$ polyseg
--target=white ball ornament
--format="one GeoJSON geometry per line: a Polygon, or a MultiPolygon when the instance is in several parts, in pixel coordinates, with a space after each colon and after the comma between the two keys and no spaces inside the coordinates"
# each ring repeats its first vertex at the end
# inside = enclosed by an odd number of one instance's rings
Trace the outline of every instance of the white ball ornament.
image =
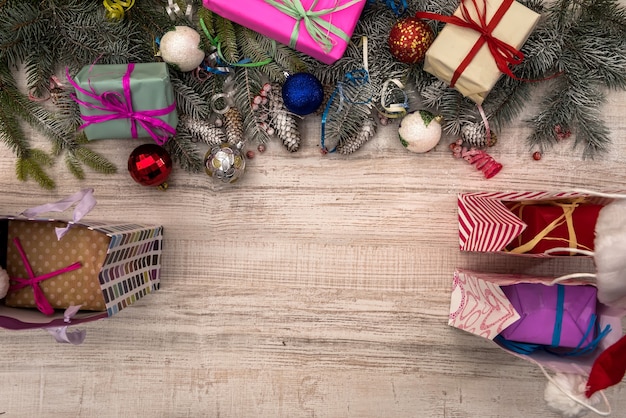
{"type": "Polygon", "coordinates": [[[0,268],[0,299],[4,298],[8,292],[10,285],[10,281],[8,273],[1,266],[0,268]]]}
{"type": "Polygon", "coordinates": [[[169,31],[161,37],[160,46],[160,54],[164,62],[174,65],[182,72],[192,71],[200,65],[205,57],[205,53],[200,47],[201,40],[198,32],[192,28],[185,26],[176,26],[173,30],[169,31]]]}
{"type": "Polygon", "coordinates": [[[431,113],[425,110],[418,110],[407,114],[401,121],[398,131],[399,137],[402,144],[407,150],[417,153],[424,153],[435,147],[441,139],[442,133],[441,122],[442,118],[439,116],[435,116],[431,113]]]}

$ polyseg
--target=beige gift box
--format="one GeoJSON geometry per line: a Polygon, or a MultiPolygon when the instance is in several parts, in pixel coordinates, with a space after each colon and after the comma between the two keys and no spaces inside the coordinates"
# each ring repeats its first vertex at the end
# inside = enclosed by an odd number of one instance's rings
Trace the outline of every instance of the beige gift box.
{"type": "MultiPolygon", "coordinates": [[[[454,73],[473,47],[480,37],[479,33],[472,29],[450,24],[446,24],[428,50],[425,57],[424,70],[450,84],[454,73]]],[[[498,68],[486,42],[478,51],[474,58],[460,76],[454,86],[461,94],[477,103],[481,104],[502,74],[498,68]]],[[[537,13],[514,1],[492,33],[494,37],[518,49],[523,45],[537,24],[540,17],[537,13]]],[[[486,4],[486,16],[489,23],[504,0],[484,0],[486,4]]],[[[478,14],[470,2],[466,2],[472,20],[478,21],[478,14]]],[[[462,19],[461,6],[453,14],[462,19]]],[[[482,1],[478,0],[477,3],[482,10],[482,1]]]]}

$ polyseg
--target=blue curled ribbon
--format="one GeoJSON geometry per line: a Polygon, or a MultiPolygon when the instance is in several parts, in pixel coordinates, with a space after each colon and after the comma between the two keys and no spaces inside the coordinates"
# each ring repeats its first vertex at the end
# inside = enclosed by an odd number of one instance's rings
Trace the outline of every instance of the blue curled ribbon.
{"type": "Polygon", "coordinates": [[[330,150],[326,149],[325,142],[326,132],[326,125],[329,120],[330,109],[336,97],[339,97],[340,102],[337,111],[338,114],[342,109],[345,102],[352,104],[367,104],[371,102],[374,94],[370,91],[369,97],[365,100],[356,100],[353,98],[349,97],[345,90],[345,86],[349,86],[357,88],[364,87],[369,87],[370,83],[369,74],[367,70],[363,69],[358,69],[347,73],[344,78],[344,81],[340,81],[331,95],[327,103],[322,116],[321,135],[320,143],[322,152],[325,153],[331,153],[336,151],[336,146],[330,150]]]}
{"type": "Polygon", "coordinates": [[[509,350],[519,354],[528,355],[541,350],[554,355],[566,357],[582,356],[591,353],[596,349],[603,338],[611,332],[611,326],[607,325],[604,329],[600,330],[597,321],[597,317],[594,313],[591,317],[589,325],[585,333],[576,347],[570,350],[555,350],[559,346],[562,329],[562,323],[564,312],[565,286],[561,285],[557,285],[557,298],[555,322],[551,346],[537,344],[527,343],[507,340],[499,334],[494,339],[497,343],[509,350]],[[595,328],[598,328],[598,333],[592,341],[583,346],[584,343],[595,328]]]}
{"type": "MultiPolygon", "coordinates": [[[[396,0],[384,0],[384,2],[389,9],[398,17],[404,13],[407,9],[408,5],[406,0],[400,0],[400,4],[396,5],[396,0]]],[[[368,5],[372,5],[376,3],[376,0],[368,0],[368,5]]]]}

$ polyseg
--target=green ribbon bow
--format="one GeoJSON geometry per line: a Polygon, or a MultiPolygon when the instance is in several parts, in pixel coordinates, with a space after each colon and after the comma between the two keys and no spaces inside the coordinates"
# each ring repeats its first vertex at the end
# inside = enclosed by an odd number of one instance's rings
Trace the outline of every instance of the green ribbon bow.
{"type": "Polygon", "coordinates": [[[351,39],[344,31],[320,17],[322,16],[346,9],[364,0],[354,0],[342,5],[316,11],[313,10],[316,6],[319,0],[315,0],[306,11],[300,0],[265,0],[265,2],[271,5],[283,13],[295,19],[296,23],[290,37],[290,47],[295,48],[296,43],[300,32],[301,22],[304,21],[305,28],[313,40],[327,53],[331,51],[333,47],[333,43],[330,34],[332,34],[347,42],[351,39]]]}

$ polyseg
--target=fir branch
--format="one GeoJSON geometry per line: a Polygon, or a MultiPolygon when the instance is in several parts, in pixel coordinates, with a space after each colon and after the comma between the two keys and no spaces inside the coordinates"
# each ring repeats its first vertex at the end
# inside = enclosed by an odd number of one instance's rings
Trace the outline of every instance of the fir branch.
{"type": "Polygon", "coordinates": [[[308,70],[309,67],[302,58],[300,53],[287,46],[255,32],[254,35],[260,49],[264,51],[272,51],[272,55],[275,62],[282,68],[289,73],[303,72],[308,70]]]}
{"type": "Polygon", "coordinates": [[[178,109],[180,113],[189,115],[194,119],[207,119],[211,113],[211,108],[206,98],[197,91],[191,86],[183,80],[184,75],[177,71],[172,70],[170,73],[170,78],[174,91],[178,109]]]}
{"type": "Polygon", "coordinates": [[[259,72],[251,68],[242,67],[237,69],[235,73],[235,84],[236,88],[233,98],[236,106],[242,115],[245,135],[247,141],[255,141],[264,143],[270,140],[266,132],[260,128],[260,122],[252,111],[251,104],[254,96],[258,95],[261,90],[263,83],[260,78],[259,72]]]}
{"type": "Polygon", "coordinates": [[[64,131],[64,127],[62,123],[53,117],[50,112],[38,103],[29,100],[18,90],[16,86],[5,82],[3,89],[4,103],[21,118],[48,138],[52,140],[58,149],[71,148],[76,145],[68,131],[64,131]]]}
{"type": "Polygon", "coordinates": [[[76,178],[82,180],[85,178],[85,173],[82,167],[80,162],[74,153],[66,153],[65,160],[66,166],[72,175],[76,178]]]}
{"type": "Polygon", "coordinates": [[[173,161],[177,162],[183,169],[189,172],[200,172],[204,166],[204,161],[198,152],[194,144],[194,140],[190,133],[184,129],[177,132],[177,133],[174,137],[170,138],[165,147],[168,150],[173,161]]]}
{"type": "Polygon", "coordinates": [[[228,63],[236,63],[240,61],[234,25],[235,26],[236,24],[218,15],[215,15],[216,21],[216,34],[221,45],[221,52],[228,63]]]}
{"type": "Polygon", "coordinates": [[[350,141],[360,133],[366,120],[370,117],[371,113],[372,103],[361,100],[364,94],[367,95],[363,90],[363,86],[360,86],[342,82],[341,87],[335,91],[335,95],[332,101],[327,106],[327,116],[325,126],[325,138],[327,148],[331,148],[333,144],[340,145],[347,141],[350,141]]]}
{"type": "Polygon", "coordinates": [[[42,18],[36,6],[28,2],[16,2],[0,9],[0,59],[6,59],[9,65],[16,66],[23,61],[40,38],[37,36],[45,37],[46,33],[46,23],[42,18]]]}
{"type": "Polygon", "coordinates": [[[55,188],[55,183],[45,172],[42,167],[42,165],[50,165],[52,162],[49,156],[42,151],[35,149],[31,149],[28,157],[25,158],[21,157],[16,160],[16,175],[19,181],[26,181],[32,178],[34,180],[43,188],[50,190],[55,188]]]}
{"type": "MultiPolygon", "coordinates": [[[[243,56],[250,59],[254,62],[261,62],[267,60],[270,55],[268,52],[263,50],[255,35],[255,32],[241,26],[236,26],[235,31],[237,36],[238,44],[241,45],[241,49],[243,56]]],[[[269,80],[272,81],[284,82],[285,78],[284,70],[273,60],[272,61],[264,65],[258,67],[259,71],[268,76],[269,80]]]]}
{"type": "Polygon", "coordinates": [[[79,146],[67,153],[72,155],[81,163],[99,173],[108,174],[112,174],[117,172],[117,167],[103,156],[84,146],[79,146]]]}

